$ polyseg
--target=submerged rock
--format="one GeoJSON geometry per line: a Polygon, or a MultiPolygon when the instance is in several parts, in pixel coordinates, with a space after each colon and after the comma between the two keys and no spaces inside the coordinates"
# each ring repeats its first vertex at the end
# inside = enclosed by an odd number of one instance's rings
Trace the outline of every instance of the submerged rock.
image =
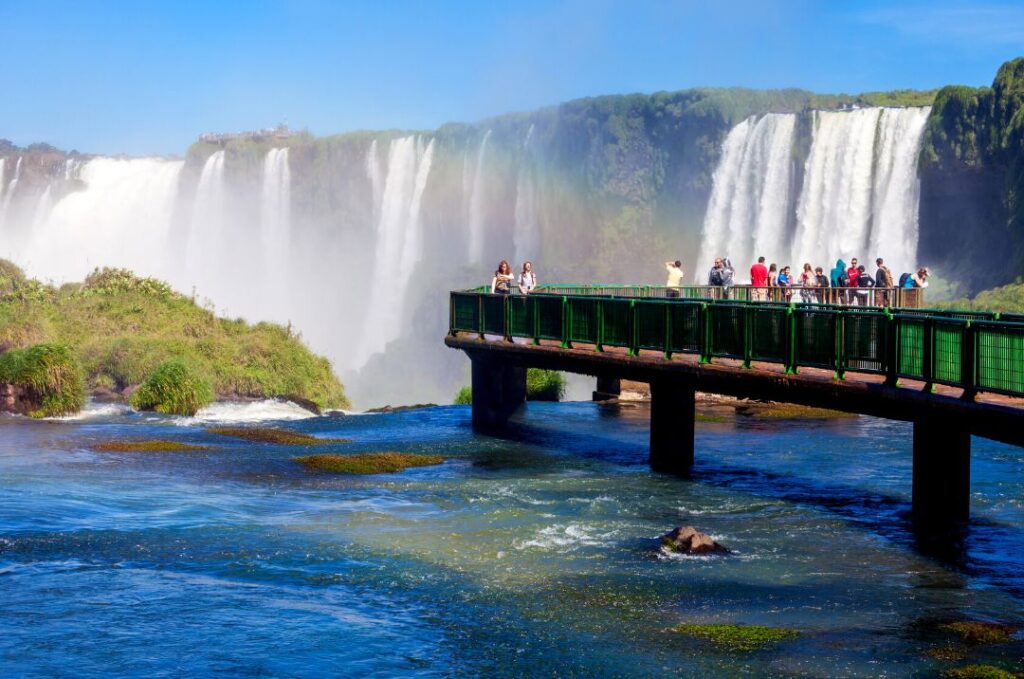
{"type": "Polygon", "coordinates": [[[660,540],[662,549],[667,551],[688,554],[728,554],[729,550],[717,542],[710,536],[700,532],[691,526],[680,526],[662,536],[660,540]]]}
{"type": "Polygon", "coordinates": [[[305,456],[294,459],[299,463],[314,471],[350,474],[374,474],[399,472],[411,467],[418,467],[442,464],[445,459],[441,456],[388,451],[384,452],[348,455],[326,454],[305,456]]]}
{"type": "Polygon", "coordinates": [[[387,405],[380,407],[367,410],[366,413],[381,414],[395,413],[437,407],[437,404],[429,403],[423,404],[416,404],[400,406],[395,406],[387,405]]]}
{"type": "Polygon", "coordinates": [[[207,432],[218,435],[241,439],[255,443],[266,443],[282,445],[308,446],[319,445],[325,445],[351,442],[345,438],[320,438],[292,430],[266,427],[214,427],[206,430],[207,432]]]}

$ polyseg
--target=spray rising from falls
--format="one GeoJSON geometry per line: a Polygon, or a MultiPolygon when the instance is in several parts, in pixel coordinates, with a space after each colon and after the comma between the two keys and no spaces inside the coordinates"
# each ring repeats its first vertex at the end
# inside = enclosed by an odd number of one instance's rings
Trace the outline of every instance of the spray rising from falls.
{"type": "Polygon", "coordinates": [[[791,157],[794,141],[796,115],[771,114],[743,121],[728,133],[713,179],[713,189],[705,218],[702,246],[695,279],[702,283],[715,256],[730,256],[738,271],[738,280],[745,280],[745,268],[758,255],[794,268],[796,273],[806,261],[828,269],[837,258],[859,257],[866,262],[882,255],[893,270],[907,270],[916,264],[919,183],[916,172],[916,161],[929,108],[888,109],[874,107],[845,112],[814,112],[812,139],[800,187],[795,186],[791,157]],[[794,214],[793,197],[799,196],[794,214]]]}
{"type": "Polygon", "coordinates": [[[468,221],[469,226],[468,255],[469,262],[473,264],[481,264],[484,260],[485,219],[484,208],[484,187],[485,180],[484,171],[487,145],[491,135],[491,130],[487,130],[477,150],[471,186],[469,190],[468,221]]]}
{"type": "Polygon", "coordinates": [[[0,226],[5,225],[10,211],[10,206],[16,189],[20,180],[23,157],[19,157],[16,162],[13,178],[9,184],[4,188],[0,181],[0,188],[3,188],[2,200],[0,200],[0,226]]]}
{"type": "MultiPolygon", "coordinates": [[[[362,323],[363,337],[352,361],[353,366],[361,366],[373,354],[384,350],[387,343],[399,337],[407,311],[406,303],[413,270],[422,253],[422,221],[420,213],[422,199],[429,175],[434,151],[434,141],[430,140],[425,147],[422,137],[408,136],[390,141],[380,205],[374,212],[379,215],[376,227],[376,243],[367,314],[362,323]]],[[[379,167],[375,163],[376,145],[371,146],[366,166],[369,174],[379,167]]],[[[375,178],[370,174],[371,183],[375,178]]]]}
{"type": "Polygon", "coordinates": [[[262,261],[266,272],[277,284],[275,291],[280,304],[285,304],[288,298],[291,234],[291,179],[289,163],[289,153],[287,148],[276,148],[269,150],[264,160],[261,199],[262,261]]]}
{"type": "Polygon", "coordinates": [[[532,142],[534,127],[531,123],[524,140],[516,186],[516,200],[514,210],[515,227],[513,233],[514,259],[517,263],[537,257],[540,251],[540,239],[536,200],[536,162],[532,142]]]}

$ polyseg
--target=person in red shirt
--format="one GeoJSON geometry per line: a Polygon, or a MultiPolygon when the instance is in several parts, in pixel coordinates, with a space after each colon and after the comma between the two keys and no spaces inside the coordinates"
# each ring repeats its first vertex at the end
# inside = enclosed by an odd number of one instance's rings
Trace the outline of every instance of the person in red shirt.
{"type": "Polygon", "coordinates": [[[751,293],[751,299],[754,301],[765,301],[767,298],[768,274],[768,270],[764,263],[766,258],[761,256],[751,268],[750,271],[751,284],[752,288],[751,293]]]}
{"type": "MultiPolygon", "coordinates": [[[[852,258],[850,266],[847,270],[847,287],[852,288],[858,288],[860,272],[857,258],[852,258]]],[[[846,303],[854,303],[856,298],[856,292],[851,291],[844,293],[846,303]]]]}

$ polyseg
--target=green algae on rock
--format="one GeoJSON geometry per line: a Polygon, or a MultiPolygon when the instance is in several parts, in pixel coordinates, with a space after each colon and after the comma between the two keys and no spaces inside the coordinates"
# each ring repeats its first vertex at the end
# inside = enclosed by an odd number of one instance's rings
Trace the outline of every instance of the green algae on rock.
{"type": "Polygon", "coordinates": [[[979,645],[1003,643],[1009,641],[1017,630],[1014,626],[1005,624],[976,621],[960,621],[942,625],[943,628],[956,634],[966,643],[974,645],[979,645]]]}
{"type": "Polygon", "coordinates": [[[184,452],[210,450],[210,446],[163,440],[136,440],[134,441],[108,441],[91,446],[92,450],[99,452],[184,452]]]}
{"type": "Polygon", "coordinates": [[[296,461],[310,469],[325,472],[351,474],[366,474],[395,473],[411,467],[433,466],[443,463],[445,458],[441,456],[387,451],[387,452],[346,455],[333,455],[327,454],[313,455],[296,458],[296,461]]]}
{"type": "Polygon", "coordinates": [[[1023,675],[1005,670],[991,665],[968,665],[959,668],[955,668],[943,671],[940,676],[952,679],[1020,679],[1023,675]]]}
{"type": "Polygon", "coordinates": [[[717,648],[730,651],[747,652],[759,650],[780,642],[798,637],[802,633],[796,630],[783,628],[774,628],[756,625],[720,624],[680,624],[669,629],[673,632],[710,642],[717,648]]]}
{"type": "Polygon", "coordinates": [[[215,427],[205,430],[209,433],[241,439],[256,443],[266,443],[282,445],[326,445],[340,443],[347,443],[351,440],[344,438],[319,438],[291,430],[285,429],[265,427],[215,427]]]}

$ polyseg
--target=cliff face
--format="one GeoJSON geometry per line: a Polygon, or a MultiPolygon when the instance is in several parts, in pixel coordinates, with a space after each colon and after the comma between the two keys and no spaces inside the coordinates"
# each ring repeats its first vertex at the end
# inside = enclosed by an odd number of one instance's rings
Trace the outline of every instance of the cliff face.
{"type": "Polygon", "coordinates": [[[990,88],[950,86],[938,91],[924,137],[920,164],[921,188],[919,251],[922,261],[933,263],[941,270],[943,278],[965,282],[968,290],[982,289],[1012,280],[1024,270],[1024,57],[1003,64],[990,88]]]}

